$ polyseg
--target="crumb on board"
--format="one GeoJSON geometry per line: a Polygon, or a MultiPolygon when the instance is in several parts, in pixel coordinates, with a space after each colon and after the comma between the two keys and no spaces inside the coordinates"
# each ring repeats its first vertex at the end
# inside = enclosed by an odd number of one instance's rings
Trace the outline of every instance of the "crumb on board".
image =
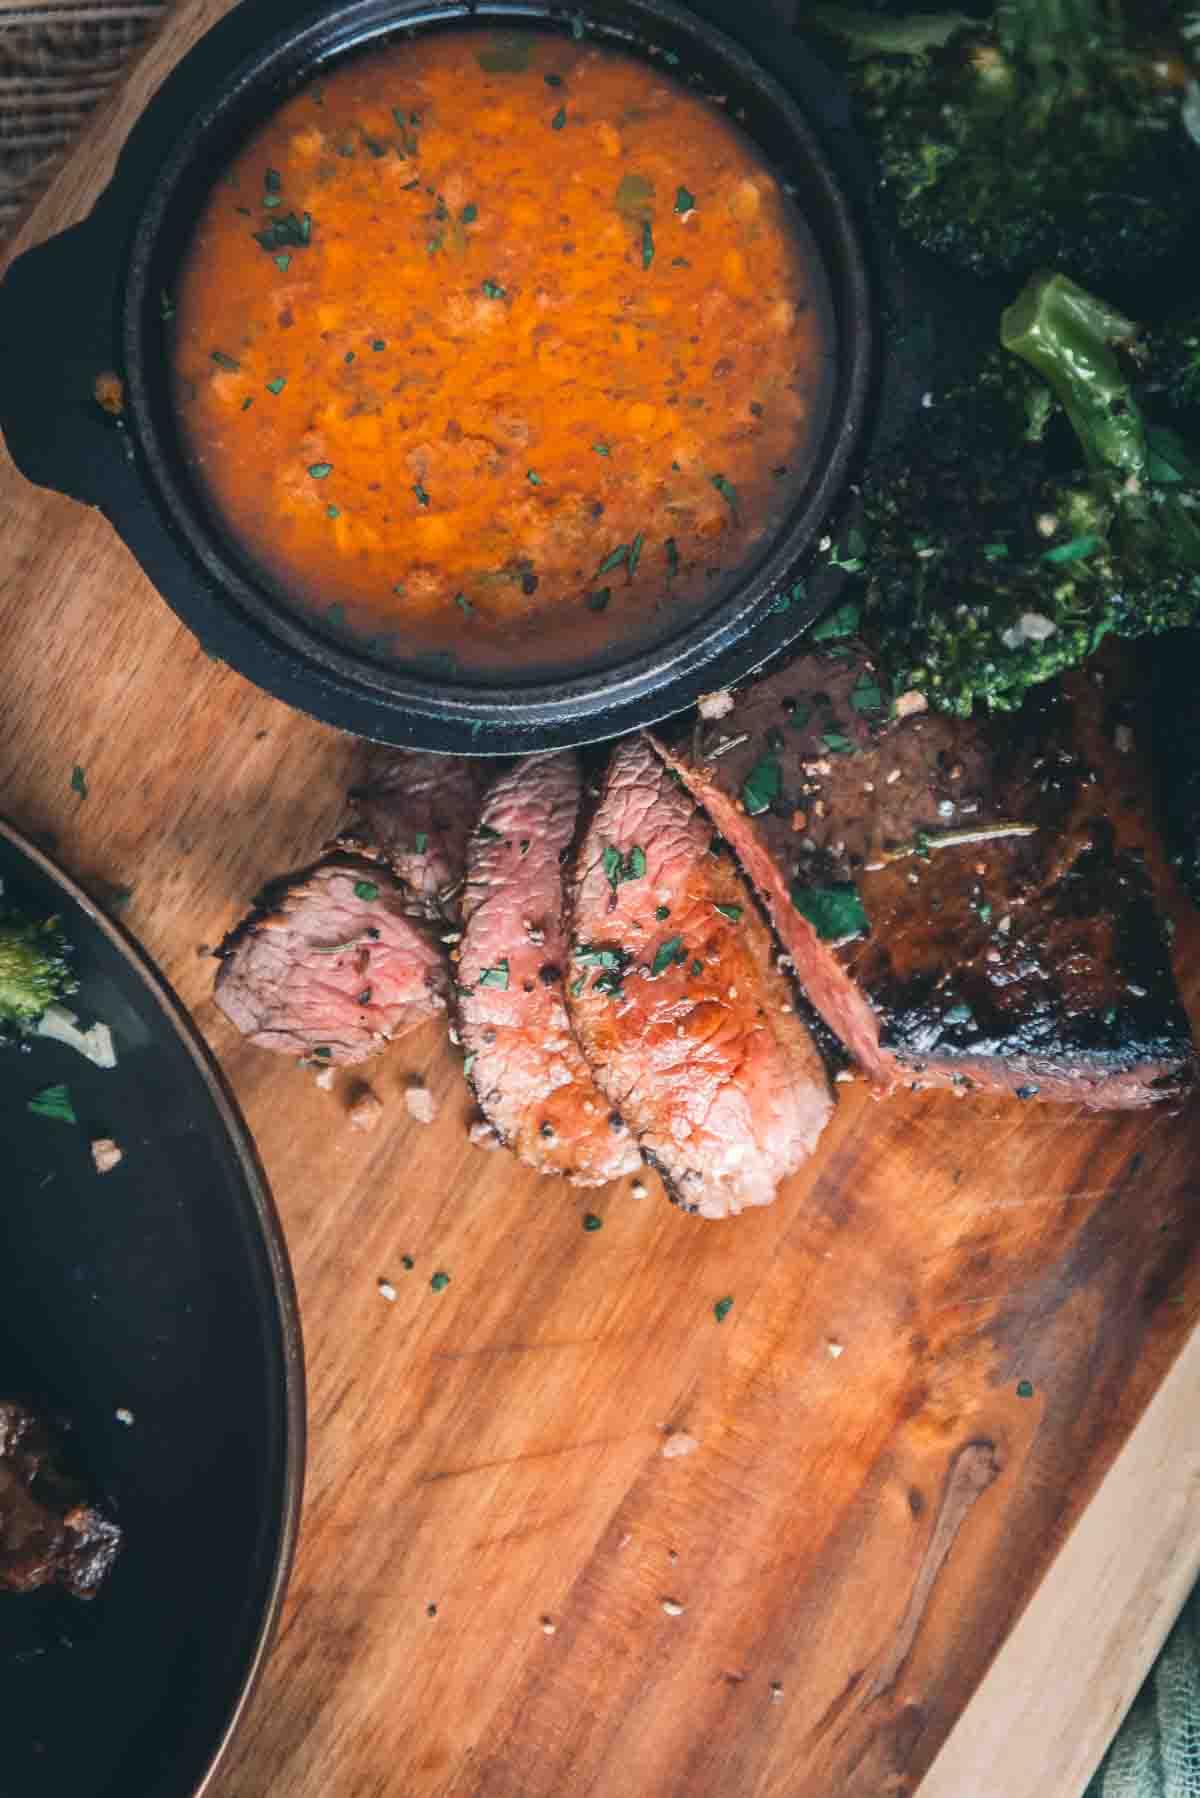
{"type": "Polygon", "coordinates": [[[315,1078],[315,1086],[324,1091],[332,1091],[334,1084],[335,1070],[330,1065],[320,1069],[315,1078]]]}
{"type": "Polygon", "coordinates": [[[117,1408],[114,1413],[115,1420],[127,1427],[131,1427],[135,1420],[133,1411],[127,1407],[122,1406],[117,1408]]]}
{"type": "Polygon", "coordinates": [[[431,1124],[437,1116],[437,1104],[433,1094],[420,1076],[412,1074],[407,1082],[404,1093],[406,1107],[411,1117],[417,1122],[423,1124],[431,1124]]]}
{"type": "Polygon", "coordinates": [[[375,1092],[368,1086],[364,1085],[357,1092],[348,1110],[348,1120],[352,1128],[362,1131],[370,1131],[377,1127],[383,1112],[383,1104],[375,1092]]]}
{"type": "Polygon", "coordinates": [[[669,1596],[661,1601],[662,1608],[665,1614],[672,1617],[677,1617],[684,1614],[685,1606],[669,1596]]]}
{"type": "Polygon", "coordinates": [[[548,1635],[552,1635],[556,1633],[557,1626],[549,1615],[543,1615],[540,1621],[540,1625],[543,1632],[548,1635]]]}
{"type": "Polygon", "coordinates": [[[837,1359],[844,1353],[844,1345],[836,1340],[829,1340],[826,1344],[827,1352],[830,1358],[837,1359]]]}
{"type": "Polygon", "coordinates": [[[113,1170],[123,1159],[123,1152],[112,1138],[102,1138],[91,1141],[91,1153],[97,1173],[103,1175],[113,1170]]]}
{"type": "Polygon", "coordinates": [[[671,1433],[663,1444],[660,1451],[663,1458],[679,1458],[690,1454],[699,1448],[700,1444],[697,1438],[685,1432],[677,1431],[671,1433]]]}
{"type": "Polygon", "coordinates": [[[726,689],[700,695],[697,702],[697,708],[701,718],[709,721],[722,719],[734,708],[733,694],[726,689]]]}
{"type": "Polygon", "coordinates": [[[643,1180],[639,1179],[634,1179],[631,1184],[630,1191],[631,1198],[638,1200],[644,1199],[648,1193],[648,1188],[643,1180]]]}
{"type": "Polygon", "coordinates": [[[783,1688],[780,1681],[776,1680],[769,1683],[770,1699],[772,1703],[777,1703],[782,1701],[783,1695],[783,1688]]]}
{"type": "Polygon", "coordinates": [[[476,1147],[486,1151],[499,1149],[502,1145],[501,1137],[494,1127],[486,1118],[480,1117],[471,1123],[468,1134],[470,1142],[476,1147]]]}
{"type": "Polygon", "coordinates": [[[377,1289],[381,1297],[389,1303],[394,1303],[397,1298],[397,1291],[394,1285],[385,1278],[379,1278],[377,1282],[377,1289]]]}

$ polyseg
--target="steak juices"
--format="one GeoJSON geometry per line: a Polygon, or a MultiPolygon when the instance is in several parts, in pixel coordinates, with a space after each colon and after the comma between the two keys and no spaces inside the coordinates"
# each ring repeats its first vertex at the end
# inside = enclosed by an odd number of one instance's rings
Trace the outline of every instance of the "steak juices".
{"type": "Polygon", "coordinates": [[[220,526],[286,601],[371,638],[379,650],[480,676],[575,667],[669,636],[722,596],[772,538],[809,472],[809,450],[825,420],[832,327],[820,263],[802,222],[749,141],[718,106],[685,89],[667,69],[553,34],[452,31],[351,59],[286,102],[240,151],[201,214],[174,299],[174,392],[185,454],[220,526]]]}

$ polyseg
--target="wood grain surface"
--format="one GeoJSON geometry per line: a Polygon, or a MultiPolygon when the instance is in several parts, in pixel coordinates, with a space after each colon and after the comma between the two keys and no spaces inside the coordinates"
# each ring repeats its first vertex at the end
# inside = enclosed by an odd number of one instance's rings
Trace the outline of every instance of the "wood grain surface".
{"type": "MultiPolygon", "coordinates": [[[[289,1061],[244,1047],[214,1010],[208,953],[267,877],[313,856],[338,821],[357,746],[275,703],[197,649],[98,514],[26,485],[4,459],[0,483],[0,808],[98,893],[132,889],[121,916],[172,980],[222,1061],[259,1143],[296,1264],[311,1383],[311,1454],[301,1546],[277,1649],[217,1791],[224,1798],[626,1798],[816,1798],[913,1793],[956,1723],[929,1794],[1076,1794],[1177,1600],[1198,1458],[1197,1349],[1187,1347],[1200,1304],[1197,1108],[1107,1119],[974,1097],[909,1094],[882,1106],[850,1084],[814,1161],[769,1210],[707,1225],[620,1185],[585,1197],[470,1147],[458,1061],[436,1026],[396,1046],[367,1072],[387,1109],[372,1135],[348,1127],[353,1075],[325,1093],[289,1061]],[[1052,1678],[1077,1726],[1074,1749],[1025,1785],[1006,1776],[1006,1729],[1036,1729],[1038,1682],[1052,1678]],[[1079,1567],[1080,1515],[1138,1420],[1101,1545],[1079,1567]],[[418,1074],[441,1106],[431,1126],[410,1120],[402,1089],[418,1074]],[[1082,1677],[1111,1631],[1104,1704],[1088,1711],[1082,1677]],[[1010,1657],[1029,1600],[1059,1623],[1010,1657]],[[1090,1631],[1074,1656],[1054,1585],[1090,1631]],[[1118,1616],[1096,1605],[1107,1555],[1118,1616]],[[689,1454],[663,1455],[672,1433],[694,1439],[689,1454]],[[1128,1576],[1140,1564],[1158,1582],[1150,1593],[1128,1576]]],[[[186,0],[84,140],[17,240],[18,249],[86,212],[139,105],[221,5],[186,0]]],[[[1176,947],[1193,1017],[1200,1011],[1200,921],[1175,893],[1176,947]]]]}

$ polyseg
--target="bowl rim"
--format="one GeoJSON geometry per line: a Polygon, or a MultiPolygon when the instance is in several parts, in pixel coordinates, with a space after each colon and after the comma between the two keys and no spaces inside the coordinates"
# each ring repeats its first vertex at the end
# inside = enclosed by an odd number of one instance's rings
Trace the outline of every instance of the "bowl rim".
{"type": "MultiPolygon", "coordinates": [[[[657,721],[692,704],[702,691],[744,676],[798,635],[823,609],[825,598],[797,604],[787,620],[786,582],[831,510],[864,432],[876,352],[872,285],[862,233],[842,179],[797,97],[748,49],[704,16],[670,0],[596,0],[583,15],[590,39],[643,53],[656,28],[669,30],[719,59],[750,90],[764,94],[799,152],[826,214],[839,253],[836,391],[809,482],[780,530],[744,581],[682,631],[627,660],[586,673],[519,683],[454,683],[387,668],[340,647],[255,587],[206,521],[196,495],[174,473],[170,446],[156,424],[155,382],[162,378],[145,331],[152,267],[171,198],[215,130],[252,93],[281,86],[280,75],[300,55],[305,66],[294,87],[338,56],[435,25],[563,27],[572,17],[548,0],[353,0],[349,6],[320,6],[266,37],[209,89],[143,197],[119,280],[119,323],[129,414],[150,503],[163,513],[170,533],[252,640],[258,640],[266,664],[245,671],[269,689],[282,661],[301,662],[318,677],[311,685],[353,695],[368,727],[359,733],[413,746],[492,754],[577,744],[657,721]]],[[[186,600],[164,595],[189,623],[186,600]]],[[[318,702],[308,709],[344,723],[318,702]]]]}
{"type": "Polygon", "coordinates": [[[217,1114],[227,1142],[234,1154],[264,1249],[278,1320],[283,1381],[281,1420],[283,1439],[281,1509],[262,1611],[234,1699],[192,1798],[202,1798],[221,1768],[257,1690],[275,1640],[298,1542],[307,1456],[307,1392],[302,1330],[294,1276],[279,1214],[252,1137],[224,1075],[185,1006],[137,940],[117,923],[49,856],[0,813],[0,839],[63,893],[122,959],[174,1033],[191,1062],[217,1114]]]}

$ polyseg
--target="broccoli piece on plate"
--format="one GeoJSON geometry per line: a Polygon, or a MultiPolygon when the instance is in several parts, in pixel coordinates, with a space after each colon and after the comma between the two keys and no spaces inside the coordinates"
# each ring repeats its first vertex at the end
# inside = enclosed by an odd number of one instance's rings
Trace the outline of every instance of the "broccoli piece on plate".
{"type": "Polygon", "coordinates": [[[935,706],[966,716],[979,701],[998,711],[1017,709],[1029,687],[1083,661],[1105,636],[1151,635],[1200,620],[1200,460],[1176,430],[1148,422],[1137,394],[1137,329],[1128,319],[1060,274],[1035,276],[1001,318],[1001,344],[977,368],[937,393],[907,441],[874,465],[864,486],[866,625],[897,688],[921,690],[935,706]]]}
{"type": "Polygon", "coordinates": [[[1050,261],[1083,282],[1136,277],[1192,244],[1200,208],[1200,151],[1192,135],[1198,97],[1192,62],[1197,46],[1189,31],[1193,16],[1179,0],[1002,0],[982,22],[952,11],[897,18],[833,6],[817,8],[808,18],[849,47],[849,82],[858,116],[878,152],[881,184],[904,234],[921,247],[979,276],[1026,275],[1050,261]]]}
{"type": "Polygon", "coordinates": [[[10,910],[0,910],[0,1040],[30,1033],[51,1005],[77,988],[70,968],[68,946],[55,917],[37,922],[10,910]]]}

